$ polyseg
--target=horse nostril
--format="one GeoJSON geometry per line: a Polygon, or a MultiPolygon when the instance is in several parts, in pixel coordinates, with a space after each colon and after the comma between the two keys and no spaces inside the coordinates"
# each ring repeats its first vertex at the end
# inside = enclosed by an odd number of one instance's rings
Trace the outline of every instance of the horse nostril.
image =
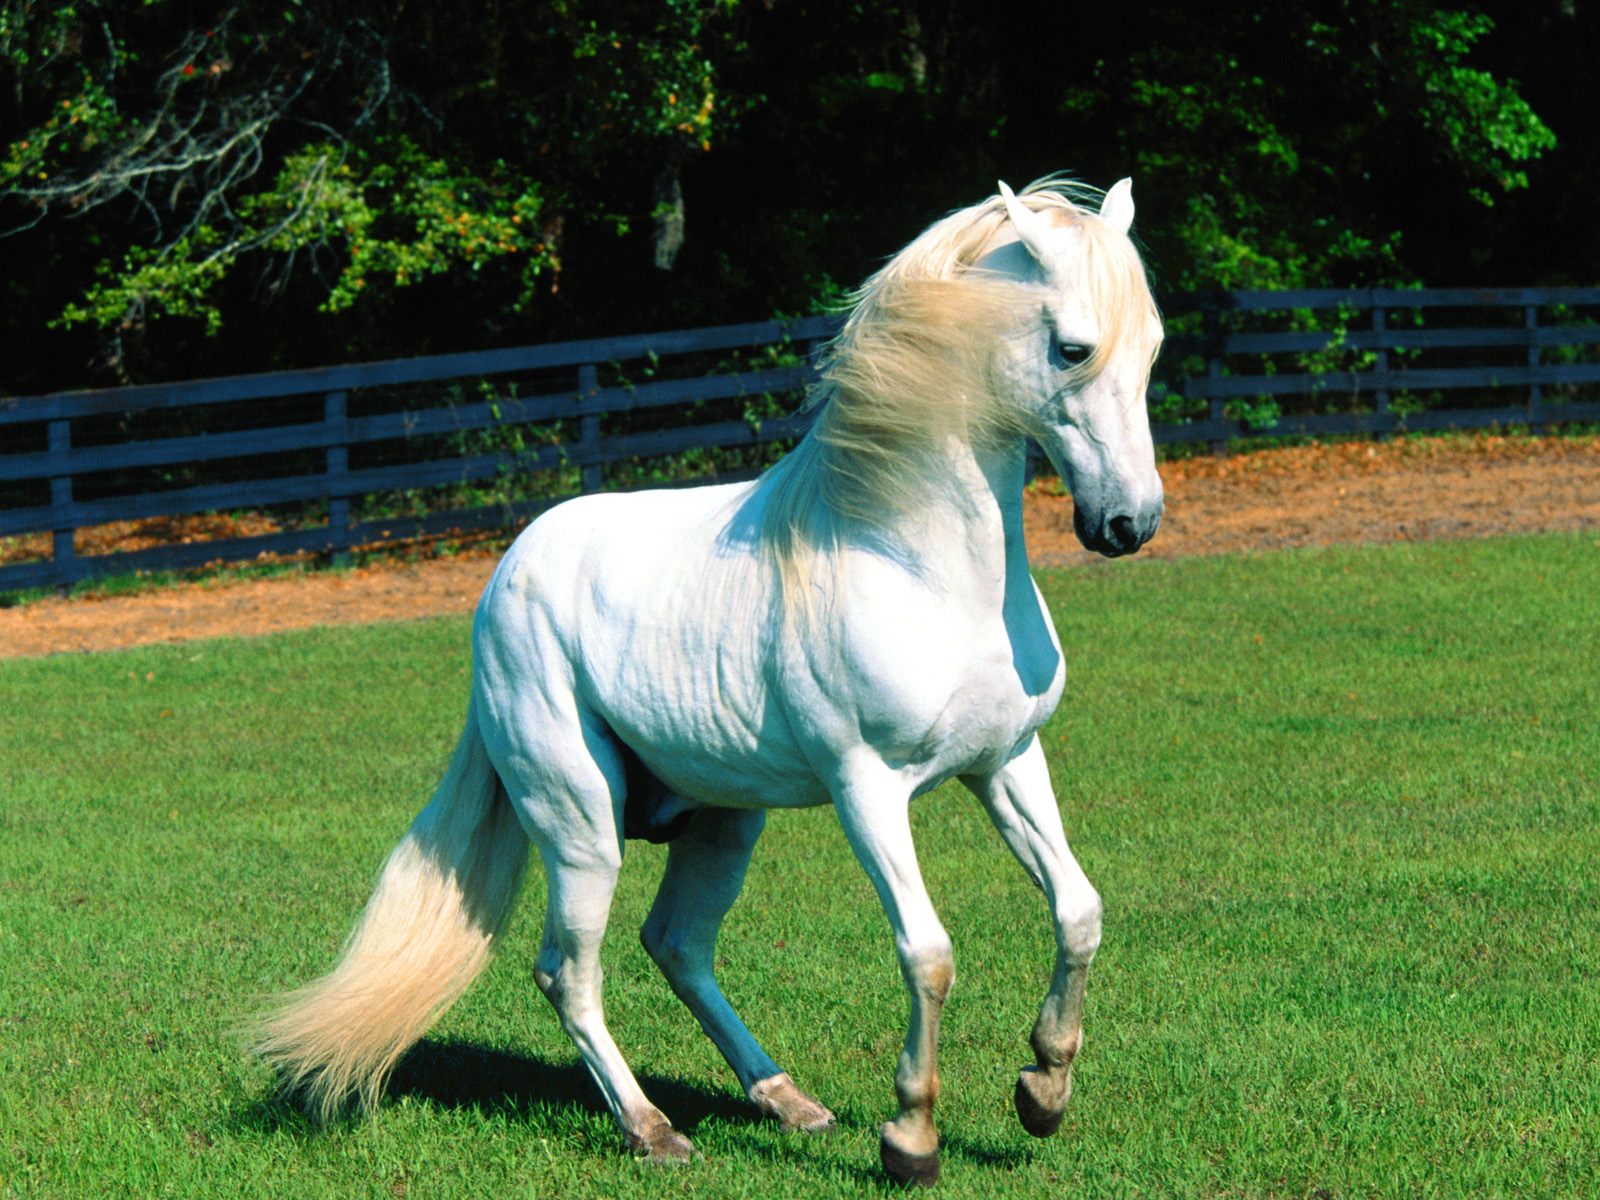
{"type": "Polygon", "coordinates": [[[1109,528],[1113,538],[1118,545],[1123,548],[1131,548],[1137,546],[1138,538],[1133,521],[1129,516],[1121,515],[1110,519],[1109,528]]]}

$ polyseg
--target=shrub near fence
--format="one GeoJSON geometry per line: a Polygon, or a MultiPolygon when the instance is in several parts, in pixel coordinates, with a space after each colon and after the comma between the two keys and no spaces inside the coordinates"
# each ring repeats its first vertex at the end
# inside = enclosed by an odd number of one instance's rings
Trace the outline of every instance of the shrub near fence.
{"type": "MultiPolygon", "coordinates": [[[[816,348],[839,327],[836,316],[799,319],[231,378],[0,400],[0,538],[48,531],[52,556],[0,567],[0,591],[70,583],[89,577],[298,552],[323,552],[456,529],[512,527],[568,494],[662,478],[637,466],[714,450],[718,478],[747,475],[805,428],[793,409],[812,375],[816,348]],[[97,555],[77,553],[75,531],[116,520],[270,508],[295,527],[268,534],[97,555]],[[374,511],[373,498],[402,492],[415,511],[374,511]]],[[[1250,292],[1173,298],[1166,306],[1174,330],[1151,390],[1157,442],[1225,444],[1233,438],[1372,433],[1600,420],[1600,288],[1250,292]]]]}

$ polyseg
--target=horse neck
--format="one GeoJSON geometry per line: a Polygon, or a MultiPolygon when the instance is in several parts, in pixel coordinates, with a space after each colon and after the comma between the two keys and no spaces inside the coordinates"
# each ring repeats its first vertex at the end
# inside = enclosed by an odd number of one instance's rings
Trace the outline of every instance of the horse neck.
{"type": "Polygon", "coordinates": [[[922,574],[937,577],[943,587],[983,597],[1003,592],[1005,576],[1019,566],[1027,570],[1022,521],[1022,491],[1025,474],[1025,441],[1017,437],[977,446],[954,438],[931,456],[926,503],[888,519],[890,536],[912,554],[922,574]]]}

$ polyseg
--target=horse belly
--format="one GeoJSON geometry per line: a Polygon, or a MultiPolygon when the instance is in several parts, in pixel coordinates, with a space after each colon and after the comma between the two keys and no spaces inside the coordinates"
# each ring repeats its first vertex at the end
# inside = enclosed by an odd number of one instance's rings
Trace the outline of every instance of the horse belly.
{"type": "Polygon", "coordinates": [[[804,763],[787,764],[783,758],[762,754],[731,754],[699,749],[677,748],[664,755],[649,770],[674,792],[703,807],[750,808],[805,808],[831,802],[828,791],[804,763]]]}
{"type": "Polygon", "coordinates": [[[622,678],[623,687],[597,705],[616,732],[654,776],[676,793],[706,806],[745,808],[805,807],[829,801],[826,790],[817,779],[772,696],[755,680],[738,689],[704,665],[648,680],[622,678]]]}

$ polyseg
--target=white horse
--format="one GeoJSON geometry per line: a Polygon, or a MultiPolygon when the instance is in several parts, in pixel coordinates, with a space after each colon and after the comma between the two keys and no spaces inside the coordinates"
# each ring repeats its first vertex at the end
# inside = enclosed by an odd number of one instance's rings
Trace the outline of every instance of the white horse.
{"type": "Polygon", "coordinates": [[[724,998],[713,975],[714,940],[740,886],[768,809],[830,804],[886,909],[912,1006],[895,1080],[900,1113],[881,1128],[882,1164],[898,1181],[933,1182],[938,1172],[936,1039],[953,975],[951,944],[924,889],[907,820],[910,799],[954,777],[970,787],[1047,901],[1059,951],[1014,1099],[1023,1127],[1040,1137],[1056,1130],[1068,1099],[1088,968],[1100,940],[1101,902],[1068,847],[1037,732],[1056,707],[1065,678],[1058,640],[1029,572],[1021,523],[1026,439],[1040,443],[1073,493],[1079,539],[1108,557],[1133,552],[1154,533],[1164,508],[1143,396],[1162,327],[1128,231],[1135,211],[1126,179],[1106,193],[1045,179],[1016,196],[1009,190],[935,223],[867,282],[825,362],[814,429],[790,455],[755,483],[575,499],[539,518],[512,545],[480,600],[473,632],[475,671],[465,730],[438,791],[392,854],[338,964],[265,1018],[258,1048],[317,1114],[329,1115],[354,1093],[370,1107],[394,1064],[486,965],[517,893],[531,841],[544,865],[549,898],[535,974],[634,1151],[661,1162],[690,1156],[691,1144],[644,1095],[603,1022],[599,953],[627,836],[671,841],[663,880],[641,934],[646,949],[730,1065],[754,1106],[789,1130],[827,1130],[835,1119],[769,1058],[724,998]]]}

